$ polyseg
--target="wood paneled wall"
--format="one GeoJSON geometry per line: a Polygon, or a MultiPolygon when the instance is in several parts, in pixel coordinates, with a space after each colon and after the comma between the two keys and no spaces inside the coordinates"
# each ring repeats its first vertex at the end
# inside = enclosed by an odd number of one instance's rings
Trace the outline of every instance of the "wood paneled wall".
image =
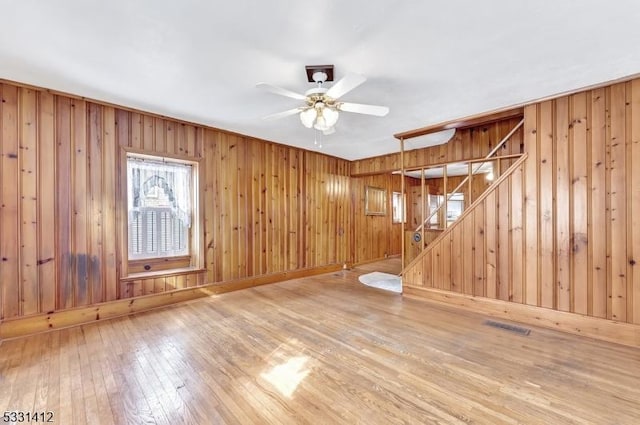
{"type": "MultiPolygon", "coordinates": [[[[514,118],[470,128],[458,129],[452,139],[445,144],[424,148],[405,151],[405,168],[419,167],[480,158],[484,158],[519,122],[522,118],[514,118]]],[[[351,162],[351,176],[385,173],[400,170],[400,153],[395,153],[351,162]]],[[[523,129],[518,129],[506,144],[495,154],[499,156],[522,153],[523,129]]],[[[398,152],[400,147],[398,142],[398,152]]]]}
{"type": "Polygon", "coordinates": [[[329,264],[342,264],[350,259],[351,249],[350,243],[351,213],[349,163],[343,160],[241,136],[207,130],[207,139],[205,157],[206,180],[209,187],[205,189],[206,256],[207,276],[211,282],[314,267],[329,264]]]}
{"type": "Polygon", "coordinates": [[[493,190],[467,215],[446,232],[440,243],[428,250],[406,271],[406,282],[410,285],[437,288],[629,323],[640,324],[640,199],[640,79],[630,81],[530,105],[525,108],[524,144],[528,158],[493,190]],[[451,267],[459,261],[465,265],[461,268],[451,267]]]}
{"type": "Polygon", "coordinates": [[[0,201],[0,319],[8,319],[239,278],[264,275],[351,261],[351,203],[349,162],[331,157],[173,120],[10,84],[0,84],[0,201]],[[200,160],[203,171],[203,233],[206,272],[183,273],[144,279],[131,279],[123,275],[122,238],[118,231],[122,224],[122,196],[118,193],[123,174],[119,160],[123,146],[159,155],[175,154],[200,160]]]}
{"type": "Polygon", "coordinates": [[[353,204],[354,260],[355,264],[384,258],[388,256],[401,254],[401,249],[403,227],[402,223],[392,223],[392,192],[401,192],[401,176],[388,173],[368,176],[356,177],[352,179],[353,204]],[[367,186],[385,189],[387,196],[387,213],[383,216],[365,214],[365,195],[367,186]]]}

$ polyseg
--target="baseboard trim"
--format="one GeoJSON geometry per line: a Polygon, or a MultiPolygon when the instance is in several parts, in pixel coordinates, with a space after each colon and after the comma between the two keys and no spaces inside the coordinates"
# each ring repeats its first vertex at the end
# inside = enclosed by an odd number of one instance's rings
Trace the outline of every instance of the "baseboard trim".
{"type": "Polygon", "coordinates": [[[551,309],[456,293],[435,289],[404,285],[402,295],[413,299],[426,300],[458,307],[474,312],[489,316],[542,327],[633,347],[640,348],[640,325],[631,324],[566,312],[557,311],[551,309]]]}
{"type": "Polygon", "coordinates": [[[6,320],[0,322],[0,342],[8,339],[17,338],[49,331],[101,321],[132,314],[213,295],[273,283],[338,271],[342,269],[342,265],[336,264],[312,268],[285,272],[207,284],[202,286],[182,289],[167,292],[124,299],[82,307],[6,320]]]}
{"type": "Polygon", "coordinates": [[[388,259],[397,258],[401,257],[401,254],[392,254],[384,257],[377,258],[365,260],[358,262],[348,264],[348,268],[352,268],[372,263],[386,260],[388,259]]]}

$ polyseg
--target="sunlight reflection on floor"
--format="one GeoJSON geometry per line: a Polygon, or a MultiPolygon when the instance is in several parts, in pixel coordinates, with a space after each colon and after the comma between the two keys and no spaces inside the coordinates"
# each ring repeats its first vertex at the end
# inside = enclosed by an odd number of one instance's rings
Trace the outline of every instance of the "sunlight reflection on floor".
{"type": "Polygon", "coordinates": [[[273,367],[268,371],[261,374],[261,377],[271,384],[285,397],[290,398],[295,390],[305,377],[309,374],[310,370],[305,368],[309,358],[308,356],[297,356],[289,359],[285,362],[273,367]]]}

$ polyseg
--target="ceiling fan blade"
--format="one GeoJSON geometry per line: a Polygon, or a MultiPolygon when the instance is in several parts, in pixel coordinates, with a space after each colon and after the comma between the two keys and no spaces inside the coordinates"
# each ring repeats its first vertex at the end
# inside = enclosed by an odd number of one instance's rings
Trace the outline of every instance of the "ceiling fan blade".
{"type": "Polygon", "coordinates": [[[337,108],[342,111],[349,112],[371,115],[378,116],[385,116],[389,113],[389,108],[385,106],[370,105],[366,104],[361,104],[344,102],[337,104],[337,108]]]}
{"type": "Polygon", "coordinates": [[[256,84],[256,87],[270,92],[276,94],[300,100],[306,100],[306,96],[303,95],[284,88],[261,82],[261,83],[256,84]]]}
{"type": "Polygon", "coordinates": [[[268,121],[274,120],[282,118],[299,113],[301,111],[305,108],[296,108],[277,113],[268,115],[262,118],[263,120],[268,121]]]}
{"type": "Polygon", "coordinates": [[[366,81],[366,77],[362,75],[353,73],[348,73],[347,75],[337,82],[326,92],[326,96],[330,97],[334,99],[338,99],[345,94],[354,89],[366,81]]]}

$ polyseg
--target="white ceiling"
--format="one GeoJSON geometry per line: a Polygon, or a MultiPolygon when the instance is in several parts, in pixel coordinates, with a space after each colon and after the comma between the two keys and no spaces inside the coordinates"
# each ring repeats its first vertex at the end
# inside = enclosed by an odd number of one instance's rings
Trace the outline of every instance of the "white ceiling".
{"type": "MultiPolygon", "coordinates": [[[[302,93],[308,88],[304,65],[335,64],[336,80],[351,71],[365,75],[369,81],[343,97],[343,101],[388,105],[392,111],[384,118],[342,113],[334,134],[324,137],[322,152],[351,160],[398,151],[394,133],[509,106],[640,72],[640,2],[636,0],[540,0],[524,2],[511,0],[445,0],[431,1],[349,0],[301,1],[121,0],[0,0],[0,78],[23,82],[243,133],[248,135],[313,150],[314,131],[304,128],[295,115],[273,122],[261,121],[262,116],[299,106],[298,101],[255,89],[256,82],[266,82],[302,93]]],[[[428,145],[428,137],[408,141],[408,149],[428,145]]]]}

